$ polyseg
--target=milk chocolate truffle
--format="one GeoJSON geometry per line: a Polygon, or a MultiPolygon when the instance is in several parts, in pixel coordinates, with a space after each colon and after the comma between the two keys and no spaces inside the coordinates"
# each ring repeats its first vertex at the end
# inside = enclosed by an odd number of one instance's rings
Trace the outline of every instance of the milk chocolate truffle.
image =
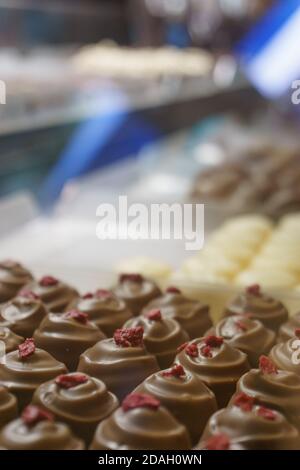
{"type": "Polygon", "coordinates": [[[295,336],[295,330],[300,328],[300,312],[295,315],[289,318],[289,320],[285,323],[280,326],[277,339],[278,342],[285,341],[295,336]]]}
{"type": "Polygon", "coordinates": [[[240,444],[247,450],[295,450],[300,448],[300,437],[298,429],[287,420],[280,412],[273,410],[261,405],[256,405],[253,398],[243,393],[235,395],[232,405],[215,413],[209,420],[203,435],[203,440],[223,433],[233,439],[236,444],[240,444]]]}
{"type": "Polygon", "coordinates": [[[34,394],[32,403],[52,413],[58,421],[68,424],[74,434],[84,440],[87,445],[90,443],[98,424],[111,414],[118,406],[118,400],[112,393],[108,391],[105,384],[101,381],[95,378],[79,373],[72,373],[65,375],[61,375],[56,378],[41,385],[34,394]]]}
{"type": "Polygon", "coordinates": [[[155,357],[146,351],[143,341],[143,327],[117,329],[113,338],[100,341],[94,346],[83,353],[80,357],[78,371],[85,373],[102,380],[113,393],[121,400],[147,377],[159,370],[158,364],[155,357]]]}
{"type": "Polygon", "coordinates": [[[8,353],[17,349],[20,344],[24,342],[24,338],[21,337],[12,332],[9,328],[1,326],[0,327],[0,342],[3,342],[4,344],[5,349],[5,353],[8,353]]]}
{"type": "Polygon", "coordinates": [[[160,403],[157,399],[152,396],[145,394],[132,393],[126,397],[122,404],[110,417],[102,422],[97,429],[91,447],[92,450],[183,450],[192,448],[186,428],[175,419],[160,403]]]}
{"type": "Polygon", "coordinates": [[[5,426],[0,433],[0,445],[2,449],[7,450],[84,450],[84,445],[82,441],[73,436],[68,426],[62,423],[54,422],[53,416],[49,413],[35,406],[28,406],[23,412],[20,419],[16,419],[5,426]]]}
{"type": "Polygon", "coordinates": [[[17,297],[6,303],[0,308],[0,325],[2,323],[8,326],[14,333],[23,337],[31,337],[34,331],[39,325],[48,312],[39,298],[35,293],[23,288],[20,292],[17,297]]]}
{"type": "Polygon", "coordinates": [[[288,320],[288,312],[284,305],[279,301],[267,295],[262,292],[259,285],[254,285],[249,287],[235,299],[233,301],[225,310],[225,316],[236,315],[245,315],[251,318],[261,321],[265,327],[277,332],[280,326],[288,320]]]}
{"type": "Polygon", "coordinates": [[[138,274],[120,274],[119,281],[118,285],[114,288],[114,292],[117,296],[125,301],[130,311],[135,315],[139,315],[144,306],[145,306],[152,300],[161,295],[161,292],[158,286],[152,281],[143,277],[142,275],[138,274]]]}
{"type": "Polygon", "coordinates": [[[26,289],[32,292],[37,295],[46,306],[48,311],[56,313],[62,312],[69,305],[71,301],[78,297],[78,293],[75,289],[52,276],[44,276],[38,281],[34,281],[26,285],[26,289]]]}
{"type": "Polygon", "coordinates": [[[300,375],[300,329],[295,329],[295,336],[289,339],[285,342],[279,343],[274,346],[271,350],[269,356],[278,369],[290,371],[300,375]]]}
{"type": "Polygon", "coordinates": [[[21,264],[16,262],[12,260],[7,260],[0,262],[0,303],[5,302],[13,298],[22,287],[33,279],[32,274],[25,268],[21,264]]]}
{"type": "Polygon", "coordinates": [[[181,292],[180,290],[175,287],[169,287],[164,294],[151,302],[143,309],[143,314],[147,314],[151,310],[156,309],[160,309],[163,317],[174,318],[188,334],[191,340],[192,339],[202,336],[213,325],[209,313],[209,307],[202,304],[198,301],[186,298],[181,292]]]}
{"type": "Polygon", "coordinates": [[[143,340],[147,351],[155,356],[161,369],[167,368],[173,363],[178,347],[189,339],[187,334],[181,327],[177,321],[171,318],[163,318],[159,309],[151,310],[143,317],[137,317],[127,322],[124,326],[128,328],[135,327],[142,327],[144,331],[143,340]]]}
{"type": "Polygon", "coordinates": [[[143,383],[136,388],[135,392],[139,393],[152,395],[160,401],[162,405],[166,407],[175,418],[186,427],[189,433],[193,444],[198,442],[207,422],[209,418],[217,409],[217,405],[215,397],[212,391],[202,382],[198,376],[186,370],[179,364],[175,364],[172,368],[162,371],[156,373],[147,378],[143,383]]]}
{"type": "Polygon", "coordinates": [[[88,314],[89,320],[95,323],[104,333],[108,337],[112,337],[115,330],[122,327],[126,321],[130,319],[132,315],[125,302],[110,291],[108,290],[100,289],[93,293],[88,293],[77,299],[72,302],[70,308],[74,308],[79,310],[88,314]]]}
{"type": "Polygon", "coordinates": [[[300,376],[292,372],[288,371],[278,370],[273,362],[265,356],[262,356],[260,360],[260,368],[251,370],[241,377],[237,385],[237,393],[242,392],[254,398],[256,403],[276,410],[280,412],[300,431],[300,376]]]}
{"type": "Polygon", "coordinates": [[[276,335],[272,330],[268,329],[258,320],[248,318],[245,316],[234,315],[223,319],[219,321],[215,328],[209,330],[208,334],[219,336],[224,338],[224,340],[233,347],[242,351],[247,355],[250,366],[257,367],[261,355],[269,353],[275,342],[276,335]]]}
{"type": "Polygon", "coordinates": [[[17,402],[16,397],[9,393],[7,389],[1,386],[0,387],[0,428],[1,428],[9,422],[17,417],[17,402]]]}
{"type": "Polygon", "coordinates": [[[237,381],[243,374],[249,370],[249,365],[247,357],[244,353],[224,342],[223,338],[214,336],[209,336],[192,341],[182,346],[181,350],[174,361],[180,364],[188,371],[195,374],[214,392],[219,408],[226,406],[229,400],[235,391],[237,381]]]}
{"type": "Polygon", "coordinates": [[[56,359],[61,362],[64,362],[69,370],[73,371],[77,369],[80,354],[101,340],[105,338],[105,336],[94,323],[90,322],[86,313],[81,312],[77,310],[72,310],[63,314],[54,314],[50,313],[42,322],[40,326],[34,333],[34,339],[37,346],[47,351],[56,359]]]}
{"type": "Polygon", "coordinates": [[[28,339],[18,347],[18,351],[14,351],[5,355],[4,357],[0,358],[0,385],[5,387],[17,397],[20,411],[29,403],[34,392],[40,384],[55,377],[60,374],[63,374],[67,372],[65,365],[57,361],[47,352],[36,348],[33,339],[28,339]]]}

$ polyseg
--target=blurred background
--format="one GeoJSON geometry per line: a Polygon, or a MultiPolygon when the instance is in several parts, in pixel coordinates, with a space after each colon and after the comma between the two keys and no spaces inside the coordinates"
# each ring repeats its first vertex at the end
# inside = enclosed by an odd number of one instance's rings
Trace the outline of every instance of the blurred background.
{"type": "Polygon", "coordinates": [[[233,215],[250,212],[266,214],[276,219],[300,208],[300,178],[299,125],[297,106],[292,103],[292,82],[300,77],[300,50],[298,36],[300,24],[300,1],[293,0],[0,0],[0,81],[6,88],[6,104],[0,104],[0,179],[1,235],[39,215],[66,220],[94,220],[96,207],[103,201],[113,200],[120,194],[128,194],[134,201],[204,201],[208,209],[207,226],[214,227],[222,220],[233,215]]]}

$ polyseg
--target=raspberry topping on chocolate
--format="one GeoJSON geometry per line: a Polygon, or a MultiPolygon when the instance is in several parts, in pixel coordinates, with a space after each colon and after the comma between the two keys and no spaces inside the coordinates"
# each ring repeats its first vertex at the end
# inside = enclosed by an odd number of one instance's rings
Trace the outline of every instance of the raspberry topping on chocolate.
{"type": "Polygon", "coordinates": [[[211,346],[207,346],[205,345],[200,348],[200,350],[201,354],[205,357],[211,358],[212,356],[212,350],[211,346]]]}
{"type": "Polygon", "coordinates": [[[162,319],[162,315],[160,310],[158,309],[153,309],[146,314],[146,318],[150,320],[151,321],[161,321],[162,319]]]}
{"type": "Polygon", "coordinates": [[[88,381],[88,377],[84,374],[78,373],[70,375],[66,374],[59,375],[55,380],[55,384],[64,389],[69,389],[85,383],[88,381]]]}
{"type": "Polygon", "coordinates": [[[250,412],[252,409],[254,405],[254,398],[242,392],[240,393],[239,393],[234,397],[233,404],[241,409],[245,412],[250,412]]]}
{"type": "Polygon", "coordinates": [[[82,324],[87,324],[88,320],[88,314],[75,309],[65,313],[64,316],[67,319],[73,319],[78,322],[82,324]]]}
{"type": "Polygon", "coordinates": [[[101,299],[106,299],[111,297],[112,295],[111,291],[104,289],[98,289],[95,294],[95,297],[101,299]]]}
{"type": "Polygon", "coordinates": [[[130,274],[121,274],[119,278],[120,283],[122,283],[128,281],[136,283],[142,283],[144,280],[143,276],[140,274],[132,273],[130,274]]]}
{"type": "Polygon", "coordinates": [[[300,328],[296,328],[295,331],[295,336],[299,337],[300,339],[300,328]]]}
{"type": "Polygon", "coordinates": [[[24,289],[19,292],[19,296],[25,298],[32,300],[39,300],[40,298],[37,294],[32,291],[27,289],[24,289]]]}
{"type": "Polygon", "coordinates": [[[205,443],[205,449],[208,450],[228,450],[230,447],[230,441],[227,435],[225,434],[220,434],[222,433],[215,435],[207,439],[205,443]]]}
{"type": "Polygon", "coordinates": [[[93,293],[89,292],[83,295],[82,296],[81,298],[84,299],[90,299],[94,297],[93,293]]]}
{"type": "Polygon", "coordinates": [[[224,340],[222,337],[218,337],[213,335],[211,335],[204,338],[204,342],[206,346],[210,346],[212,348],[217,348],[221,346],[223,344],[224,340]]]}
{"type": "Polygon", "coordinates": [[[259,284],[255,284],[246,288],[246,290],[247,294],[255,296],[260,296],[261,294],[261,289],[259,284]]]}
{"type": "Polygon", "coordinates": [[[44,277],[40,279],[39,284],[40,286],[45,287],[49,287],[57,285],[60,282],[57,279],[51,276],[44,276],[44,277]]]}
{"type": "Polygon", "coordinates": [[[19,352],[19,357],[23,359],[24,359],[30,356],[34,353],[36,349],[34,339],[32,338],[28,338],[21,344],[20,344],[18,348],[19,352]]]}
{"type": "Polygon", "coordinates": [[[273,421],[276,420],[277,414],[272,410],[262,406],[260,406],[257,411],[257,415],[258,415],[264,418],[265,419],[273,421]]]}
{"type": "Polygon", "coordinates": [[[122,408],[124,412],[137,408],[150,408],[154,410],[158,409],[160,405],[160,401],[158,400],[154,397],[150,395],[137,393],[132,393],[125,398],[122,403],[122,408]]]}
{"type": "Polygon", "coordinates": [[[187,344],[187,346],[185,348],[185,352],[188,356],[193,357],[198,357],[199,353],[197,345],[194,343],[190,343],[192,344],[187,344]]]}
{"type": "Polygon", "coordinates": [[[236,322],[235,320],[235,325],[237,328],[238,329],[242,331],[247,331],[247,326],[243,321],[239,320],[237,320],[236,322]]]}
{"type": "Polygon", "coordinates": [[[54,421],[54,417],[53,414],[36,406],[32,405],[28,405],[23,411],[21,415],[21,418],[24,424],[28,426],[33,426],[38,423],[42,421],[54,421]]]}
{"type": "Polygon", "coordinates": [[[263,374],[277,374],[278,372],[278,370],[276,366],[271,359],[266,356],[262,355],[259,360],[259,368],[263,374]]]}
{"type": "Polygon", "coordinates": [[[169,377],[175,377],[179,378],[185,376],[185,371],[182,365],[176,364],[173,367],[168,370],[162,372],[162,376],[169,377]]]}
{"type": "Polygon", "coordinates": [[[181,293],[180,289],[176,288],[178,287],[171,286],[167,288],[166,291],[168,293],[182,294],[181,293]]]}
{"type": "Polygon", "coordinates": [[[114,340],[117,346],[126,347],[142,347],[143,345],[143,337],[144,331],[143,327],[139,326],[137,327],[129,328],[117,329],[114,334],[114,340]]]}

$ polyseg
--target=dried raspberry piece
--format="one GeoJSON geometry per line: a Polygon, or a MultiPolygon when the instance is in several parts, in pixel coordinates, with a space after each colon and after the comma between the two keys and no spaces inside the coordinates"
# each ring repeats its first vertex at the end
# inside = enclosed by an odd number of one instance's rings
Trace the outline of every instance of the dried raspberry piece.
{"type": "Polygon", "coordinates": [[[28,289],[24,289],[19,292],[19,296],[25,298],[32,300],[38,300],[41,298],[37,294],[32,291],[28,289]]]}
{"type": "Polygon", "coordinates": [[[119,278],[120,283],[122,283],[128,281],[136,283],[142,283],[144,280],[143,276],[140,274],[134,273],[128,274],[121,274],[119,278]]]}
{"type": "Polygon", "coordinates": [[[160,310],[158,309],[153,309],[146,314],[146,318],[150,320],[151,321],[161,321],[162,319],[162,315],[160,310]]]}
{"type": "Polygon", "coordinates": [[[21,418],[24,424],[28,426],[33,426],[38,423],[42,421],[54,421],[54,417],[53,414],[36,406],[32,405],[28,405],[23,411],[21,415],[21,418]]]}
{"type": "Polygon", "coordinates": [[[106,299],[112,297],[112,295],[111,291],[104,289],[98,289],[95,294],[95,297],[101,299],[106,299]]]}
{"type": "Polygon", "coordinates": [[[143,345],[143,337],[144,331],[143,327],[139,326],[137,327],[129,328],[117,329],[114,334],[114,340],[117,346],[126,347],[142,347],[143,345]]]}
{"type": "Polygon", "coordinates": [[[51,276],[44,276],[44,277],[40,279],[39,284],[40,286],[45,287],[49,287],[57,285],[60,282],[57,279],[51,276]]]}
{"type": "Polygon", "coordinates": [[[276,420],[277,416],[276,412],[275,412],[272,410],[262,406],[260,406],[257,411],[257,415],[258,415],[264,418],[265,419],[273,421],[276,420]]]}
{"type": "Polygon", "coordinates": [[[73,319],[78,322],[82,324],[87,324],[88,322],[88,314],[84,312],[74,309],[64,314],[64,318],[69,319],[73,319]]]}
{"type": "Polygon", "coordinates": [[[197,345],[195,343],[191,343],[186,346],[185,351],[186,354],[191,357],[198,357],[199,353],[197,345]]]}
{"type": "Polygon", "coordinates": [[[259,368],[263,374],[277,374],[278,372],[278,370],[276,366],[271,359],[266,356],[262,355],[259,359],[259,368]]]}
{"type": "Polygon", "coordinates": [[[189,343],[187,342],[186,342],[182,344],[178,347],[176,352],[179,353],[183,351],[184,349],[185,351],[185,349],[189,343]]]}
{"type": "Polygon", "coordinates": [[[300,337],[300,328],[296,328],[295,331],[295,336],[300,337]]]}
{"type": "Polygon", "coordinates": [[[246,289],[246,293],[250,295],[256,296],[260,296],[261,294],[261,288],[259,284],[253,284],[255,285],[248,286],[246,289]]]}
{"type": "Polygon", "coordinates": [[[215,335],[211,335],[204,338],[204,342],[206,346],[210,346],[212,348],[217,348],[221,346],[223,344],[224,340],[222,337],[214,336],[215,335]]]}
{"type": "Polygon", "coordinates": [[[247,331],[247,329],[248,329],[246,324],[242,321],[240,320],[238,320],[234,322],[236,327],[240,330],[243,331],[247,331]]]}
{"type": "Polygon", "coordinates": [[[176,377],[181,378],[179,377],[185,376],[185,371],[181,364],[175,364],[173,367],[168,370],[162,372],[162,376],[169,377],[176,377]]]}
{"type": "Polygon", "coordinates": [[[34,353],[36,349],[34,339],[32,338],[28,338],[21,344],[20,344],[18,348],[19,352],[19,357],[23,359],[24,359],[30,356],[34,353]]]}
{"type": "Polygon", "coordinates": [[[87,293],[81,296],[83,297],[80,298],[85,299],[90,299],[94,297],[93,293],[87,292],[89,293],[87,293]]]}
{"type": "Polygon", "coordinates": [[[137,408],[144,408],[142,407],[150,408],[154,410],[158,409],[160,405],[160,401],[158,400],[154,397],[150,395],[146,394],[135,393],[131,393],[123,400],[122,404],[122,408],[124,412],[137,408]]]}
{"type": "Polygon", "coordinates": [[[84,374],[78,373],[74,373],[76,374],[64,374],[60,375],[55,379],[55,383],[60,387],[65,389],[69,389],[85,383],[88,381],[88,377],[84,374]]]}
{"type": "Polygon", "coordinates": [[[212,353],[212,348],[209,346],[203,345],[200,349],[201,354],[205,357],[211,358],[213,356],[212,353]]]}
{"type": "Polygon", "coordinates": [[[228,450],[230,447],[230,441],[227,435],[225,434],[220,433],[220,434],[215,435],[207,439],[205,442],[204,448],[207,450],[228,450]]]}
{"type": "Polygon", "coordinates": [[[170,293],[181,294],[180,288],[179,290],[177,287],[171,286],[166,289],[166,293],[170,293]]]}
{"type": "Polygon", "coordinates": [[[252,409],[254,405],[254,398],[242,392],[235,395],[233,402],[233,404],[241,409],[245,412],[250,412],[252,409]]]}

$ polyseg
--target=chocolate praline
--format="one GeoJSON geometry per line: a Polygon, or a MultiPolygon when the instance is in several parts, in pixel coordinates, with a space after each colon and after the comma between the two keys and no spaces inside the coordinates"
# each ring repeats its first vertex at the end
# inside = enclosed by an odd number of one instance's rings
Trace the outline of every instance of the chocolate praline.
{"type": "Polygon", "coordinates": [[[89,445],[98,424],[111,414],[118,406],[118,400],[112,393],[108,391],[105,384],[101,381],[95,378],[79,373],[72,373],[66,375],[60,376],[41,385],[34,394],[32,403],[52,413],[58,421],[61,421],[69,425],[75,435],[84,440],[87,445],[89,445]]]}
{"type": "Polygon", "coordinates": [[[24,342],[24,338],[23,338],[19,336],[14,333],[7,327],[0,326],[0,342],[4,343],[5,350],[6,354],[17,349],[20,344],[24,342]]]}
{"type": "Polygon", "coordinates": [[[5,387],[1,386],[0,387],[0,428],[1,428],[9,422],[17,417],[18,410],[17,409],[17,401],[15,397],[15,396],[8,392],[8,391],[5,387]]]}
{"type": "Polygon", "coordinates": [[[154,309],[160,309],[163,317],[174,318],[188,334],[191,340],[192,339],[199,337],[205,334],[208,329],[213,325],[209,313],[209,307],[202,304],[198,301],[186,298],[177,288],[169,287],[163,295],[152,301],[143,309],[142,314],[144,315],[154,309]]]}
{"type": "Polygon", "coordinates": [[[94,322],[104,333],[108,337],[112,337],[115,330],[122,327],[124,323],[132,317],[132,315],[125,302],[110,291],[102,289],[98,289],[95,293],[88,293],[76,299],[70,304],[69,309],[74,308],[79,310],[88,314],[90,321],[94,322]]]}
{"type": "Polygon", "coordinates": [[[101,423],[97,429],[90,449],[95,450],[183,450],[192,448],[186,428],[175,419],[155,398],[148,395],[134,394],[130,394],[124,401],[121,407],[116,410],[112,415],[101,423]],[[134,401],[133,407],[127,405],[132,397],[134,401]]]}
{"type": "Polygon", "coordinates": [[[86,314],[75,310],[61,314],[50,314],[46,316],[39,327],[34,334],[34,339],[37,346],[47,351],[57,360],[64,363],[71,372],[77,369],[80,354],[84,352],[87,348],[91,347],[99,341],[106,337],[93,322],[88,321],[86,314]]]}
{"type": "Polygon", "coordinates": [[[254,367],[258,366],[259,357],[263,354],[268,354],[275,342],[276,335],[272,330],[268,329],[258,320],[252,319],[242,316],[236,315],[220,320],[215,327],[210,330],[206,333],[223,337],[225,341],[233,347],[242,351],[247,355],[250,366],[254,367]]]}
{"type": "Polygon", "coordinates": [[[175,362],[180,364],[187,370],[195,374],[214,392],[219,408],[226,406],[235,390],[236,384],[238,380],[243,374],[249,370],[249,365],[247,357],[244,353],[224,342],[222,338],[211,336],[202,338],[197,339],[187,344],[177,356],[175,362]]]}
{"type": "Polygon", "coordinates": [[[25,409],[21,418],[12,421],[3,428],[0,433],[0,447],[5,450],[83,450],[84,446],[83,442],[74,436],[68,426],[62,423],[54,422],[50,416],[41,418],[37,417],[35,423],[32,419],[28,424],[23,417],[25,413],[29,414],[33,412],[26,410],[36,408],[31,406],[25,409]]]}
{"type": "Polygon", "coordinates": [[[94,346],[83,353],[80,357],[78,371],[86,373],[103,381],[112,392],[121,400],[147,377],[160,369],[155,357],[148,353],[142,340],[143,332],[142,328],[136,328],[117,330],[113,338],[103,340],[99,342],[94,346]],[[121,340],[124,335],[124,341],[121,340]],[[135,340],[138,335],[137,342],[135,340]],[[131,342],[131,335],[133,339],[131,342]]]}
{"type": "Polygon", "coordinates": [[[291,338],[284,342],[276,344],[271,350],[269,356],[279,370],[280,369],[290,371],[300,375],[300,337],[296,336],[291,338]]]}
{"type": "Polygon", "coordinates": [[[133,315],[139,315],[144,306],[148,304],[152,300],[161,295],[161,292],[158,286],[152,280],[144,278],[141,274],[121,274],[119,277],[119,283],[113,290],[117,296],[125,301],[129,309],[133,315]]]}
{"type": "MultiPolygon", "coordinates": [[[[268,366],[265,371],[263,366],[261,369],[252,369],[241,377],[237,385],[237,393],[242,392],[254,398],[256,403],[276,410],[280,412],[300,431],[300,376],[288,371],[277,370],[274,364],[268,370],[268,366]]],[[[267,363],[272,361],[266,358],[267,363]]]]}
{"type": "Polygon", "coordinates": [[[13,298],[22,287],[33,279],[33,277],[29,270],[28,270],[19,263],[12,260],[8,260],[0,262],[0,303],[5,302],[13,298]]]}
{"type": "Polygon", "coordinates": [[[167,368],[173,363],[178,347],[189,339],[187,334],[181,327],[177,321],[171,318],[162,318],[160,310],[149,311],[148,316],[132,318],[123,326],[129,328],[142,326],[144,333],[143,339],[147,351],[155,356],[161,369],[167,368]]]}
{"type": "Polygon", "coordinates": [[[8,327],[16,334],[25,338],[27,337],[31,337],[34,331],[39,325],[48,312],[39,298],[33,293],[23,289],[15,298],[1,306],[0,311],[0,325],[3,324],[8,327]]]}
{"type": "MultiPolygon", "coordinates": [[[[11,352],[0,358],[0,384],[6,388],[17,397],[19,408],[20,411],[30,402],[34,392],[40,384],[55,377],[60,374],[63,374],[67,372],[65,365],[57,361],[47,352],[33,347],[26,356],[22,356],[20,350],[11,352]]],[[[24,345],[26,346],[26,342],[19,346],[20,349],[24,345]]]]}
{"type": "Polygon", "coordinates": [[[300,328],[300,312],[294,315],[295,316],[290,317],[288,321],[280,326],[278,333],[277,341],[280,342],[286,341],[289,339],[294,337],[296,329],[300,328]]]}
{"type": "Polygon", "coordinates": [[[268,295],[263,293],[258,285],[254,285],[249,287],[232,301],[225,310],[224,316],[237,315],[245,315],[251,318],[261,321],[265,327],[277,332],[280,326],[288,320],[288,312],[284,305],[279,301],[268,295]]]}
{"type": "Polygon", "coordinates": [[[31,282],[25,286],[26,290],[31,291],[38,296],[45,305],[49,312],[58,313],[63,312],[73,299],[78,298],[78,292],[74,288],[59,280],[51,276],[43,276],[40,280],[31,282]]]}
{"type": "Polygon", "coordinates": [[[209,418],[217,409],[217,404],[214,394],[201,380],[198,376],[189,371],[185,371],[182,366],[175,364],[172,368],[162,371],[156,373],[147,378],[144,382],[135,389],[135,392],[155,396],[171,413],[176,419],[186,427],[189,433],[193,444],[198,442],[206,424],[209,418]]]}
{"type": "Polygon", "coordinates": [[[244,409],[238,406],[233,405],[215,413],[209,420],[202,438],[204,441],[217,434],[224,433],[230,437],[236,444],[240,444],[247,450],[295,450],[300,448],[300,437],[299,432],[280,412],[268,409],[259,405],[255,405],[250,409],[244,409]]]}

